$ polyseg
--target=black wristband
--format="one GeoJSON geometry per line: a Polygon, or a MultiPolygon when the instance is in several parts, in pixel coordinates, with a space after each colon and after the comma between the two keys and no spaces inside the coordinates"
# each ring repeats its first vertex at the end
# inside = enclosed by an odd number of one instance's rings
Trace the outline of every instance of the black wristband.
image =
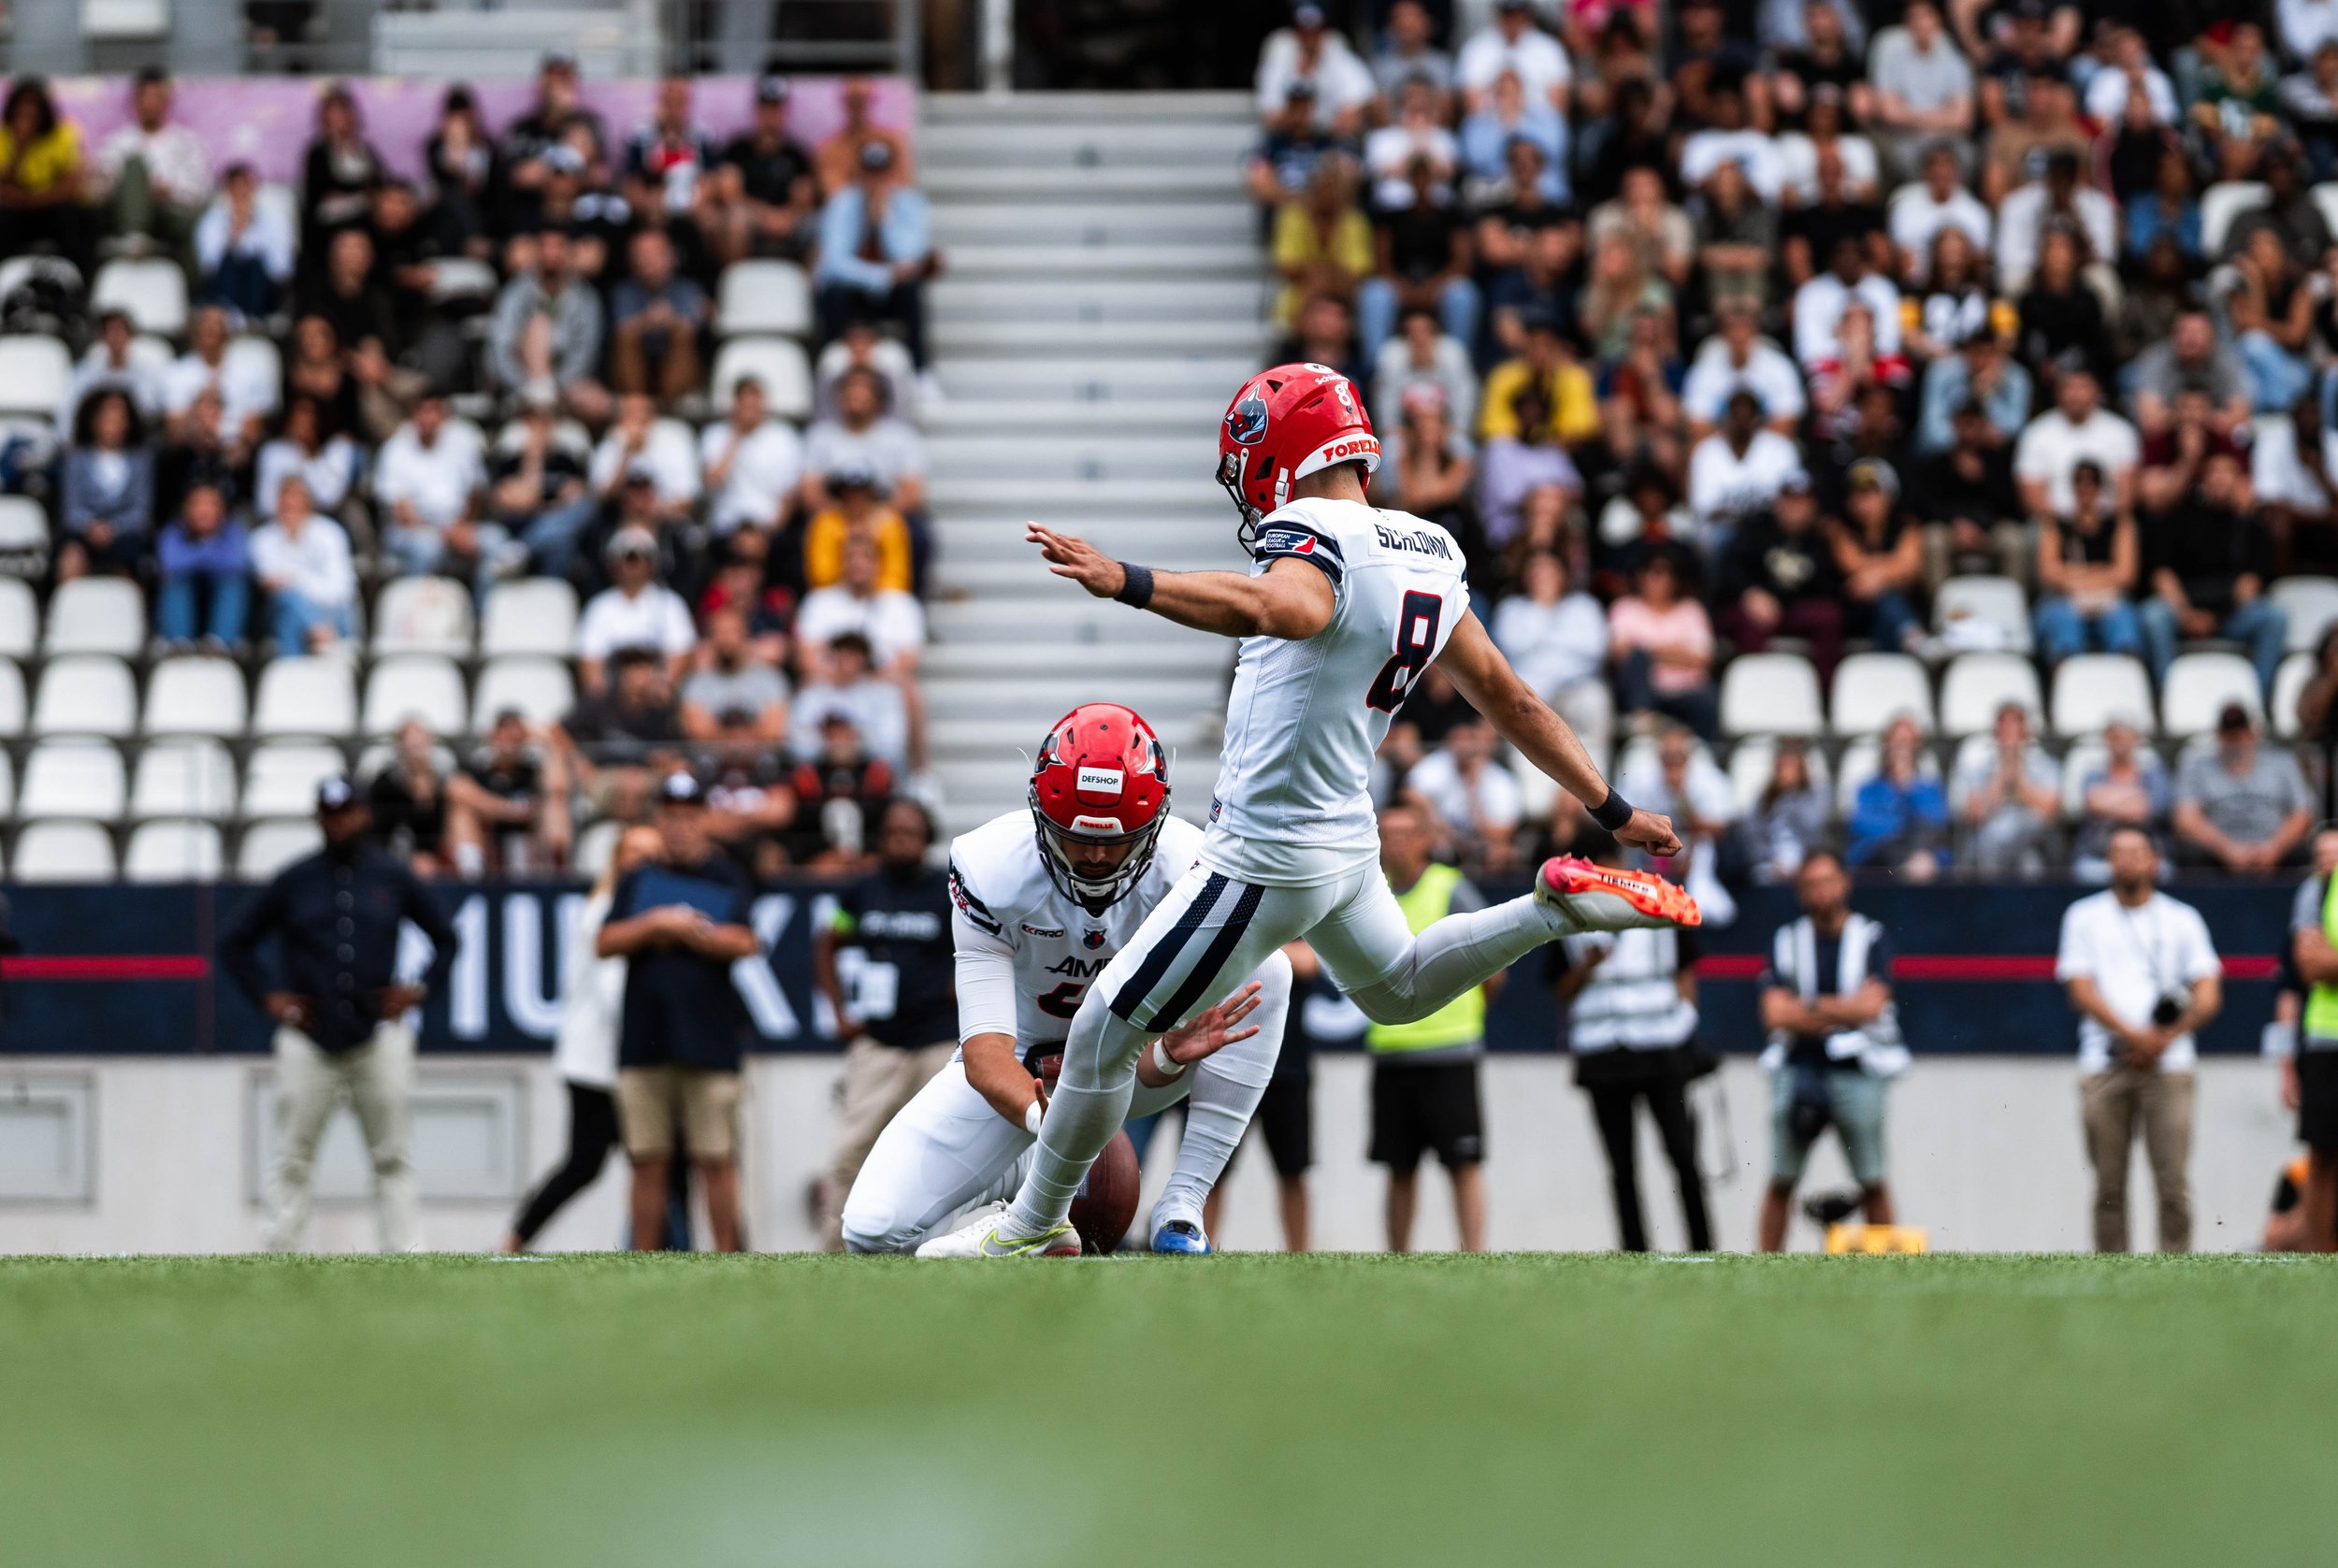
{"type": "Polygon", "coordinates": [[[1118,601],[1143,610],[1148,603],[1154,592],[1154,574],[1149,568],[1131,562],[1121,562],[1125,576],[1123,586],[1113,596],[1118,601]]]}
{"type": "Polygon", "coordinates": [[[1599,827],[1612,834],[1629,823],[1636,811],[1611,786],[1604,801],[1590,810],[1590,816],[1599,827]]]}

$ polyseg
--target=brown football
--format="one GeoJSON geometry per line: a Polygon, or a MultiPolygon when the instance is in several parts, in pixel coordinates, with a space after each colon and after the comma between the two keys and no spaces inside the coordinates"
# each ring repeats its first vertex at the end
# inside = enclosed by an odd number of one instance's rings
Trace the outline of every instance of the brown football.
{"type": "Polygon", "coordinates": [[[1117,1250],[1134,1220],[1140,1200],[1141,1172],[1132,1142],[1124,1129],[1117,1131],[1090,1169],[1072,1204],[1069,1216],[1088,1254],[1108,1254],[1117,1250]]]}

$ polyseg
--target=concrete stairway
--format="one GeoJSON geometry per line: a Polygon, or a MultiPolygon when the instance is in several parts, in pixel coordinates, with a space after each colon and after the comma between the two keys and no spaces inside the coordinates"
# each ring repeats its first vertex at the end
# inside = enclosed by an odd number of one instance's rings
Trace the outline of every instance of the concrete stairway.
{"type": "Polygon", "coordinates": [[[1232,506],[1213,481],[1218,421],[1234,385],[1263,362],[1266,274],[1239,167],[1254,132],[1247,95],[1207,94],[930,95],[924,105],[920,171],[948,268],[930,295],[930,332],[945,402],[920,412],[930,449],[939,568],[926,676],[931,735],[954,832],[1022,803],[1030,755],[1052,721],[1082,700],[1120,700],[1146,714],[1173,752],[1173,808],[1195,821],[1207,813],[1233,653],[1230,643],[1083,595],[1050,577],[1021,536],[1026,518],[1081,533],[1113,554],[1167,568],[1240,567],[1232,506]]]}

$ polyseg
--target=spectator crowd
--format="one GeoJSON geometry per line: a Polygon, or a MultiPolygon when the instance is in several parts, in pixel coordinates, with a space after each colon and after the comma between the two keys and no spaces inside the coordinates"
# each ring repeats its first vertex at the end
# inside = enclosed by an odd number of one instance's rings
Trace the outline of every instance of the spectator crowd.
{"type": "Polygon", "coordinates": [[[19,76],[0,107],[0,348],[19,348],[0,439],[0,487],[42,508],[46,539],[10,539],[9,570],[50,601],[51,641],[69,602],[145,607],[116,650],[152,682],[191,660],[268,675],[271,662],[336,661],[366,689],[364,735],[396,742],[360,760],[377,831],[428,872],[567,870],[596,822],[595,860],[671,772],[688,770],[706,792],[711,832],[751,868],[857,869],[872,858],[874,807],[923,785],[923,710],[916,681],[931,552],[916,402],[939,395],[924,368],[923,285],[940,267],[908,137],[874,119],[870,83],[844,82],[842,126],[810,146],[796,137],[787,78],[758,79],[749,122],[719,139],[700,122],[688,77],[663,79],[643,124],[608,125],[584,101],[571,54],[544,54],[530,108],[491,127],[467,86],[448,86],[411,180],[370,140],[356,94],[324,83],[296,186],[272,186],[176,120],[172,79],[152,68],[125,82],[130,121],[92,146],[40,78],[19,76]],[[500,649],[562,659],[553,679],[498,679],[500,649]],[[397,648],[453,660],[445,678],[380,655],[397,648]]]}
{"type": "MultiPolygon", "coordinates": [[[[2141,826],[2177,865],[2255,875],[2302,864],[2329,793],[2338,618],[2338,26],[2312,4],[2100,11],[2048,0],[1562,6],[1393,0],[1361,7],[1294,5],[1258,62],[1259,137],[1246,170],[1275,273],[1276,355],[1332,364],[1363,388],[1385,448],[1375,499],[1446,524],[1465,542],[1480,614],[1513,662],[1571,720],[1633,799],[1671,811],[1689,831],[1691,885],[1750,874],[1784,879],[1814,844],[1840,846],[1854,872],[2107,875],[2112,832],[2141,826]]],[[[1508,870],[1578,840],[1581,813],[1524,769],[1512,772],[1465,703],[1432,677],[1404,711],[1384,761],[1383,794],[1430,807],[1443,853],[1474,872],[1508,870]]]]}

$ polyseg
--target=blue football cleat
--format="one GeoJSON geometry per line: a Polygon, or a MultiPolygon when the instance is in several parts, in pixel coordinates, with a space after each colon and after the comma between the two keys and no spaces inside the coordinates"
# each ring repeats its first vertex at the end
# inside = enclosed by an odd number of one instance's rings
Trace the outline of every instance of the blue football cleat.
{"type": "Polygon", "coordinates": [[[1152,1236],[1150,1249],[1156,1254],[1208,1255],[1212,1249],[1206,1235],[1197,1224],[1186,1219],[1170,1219],[1158,1226],[1152,1236]]]}

